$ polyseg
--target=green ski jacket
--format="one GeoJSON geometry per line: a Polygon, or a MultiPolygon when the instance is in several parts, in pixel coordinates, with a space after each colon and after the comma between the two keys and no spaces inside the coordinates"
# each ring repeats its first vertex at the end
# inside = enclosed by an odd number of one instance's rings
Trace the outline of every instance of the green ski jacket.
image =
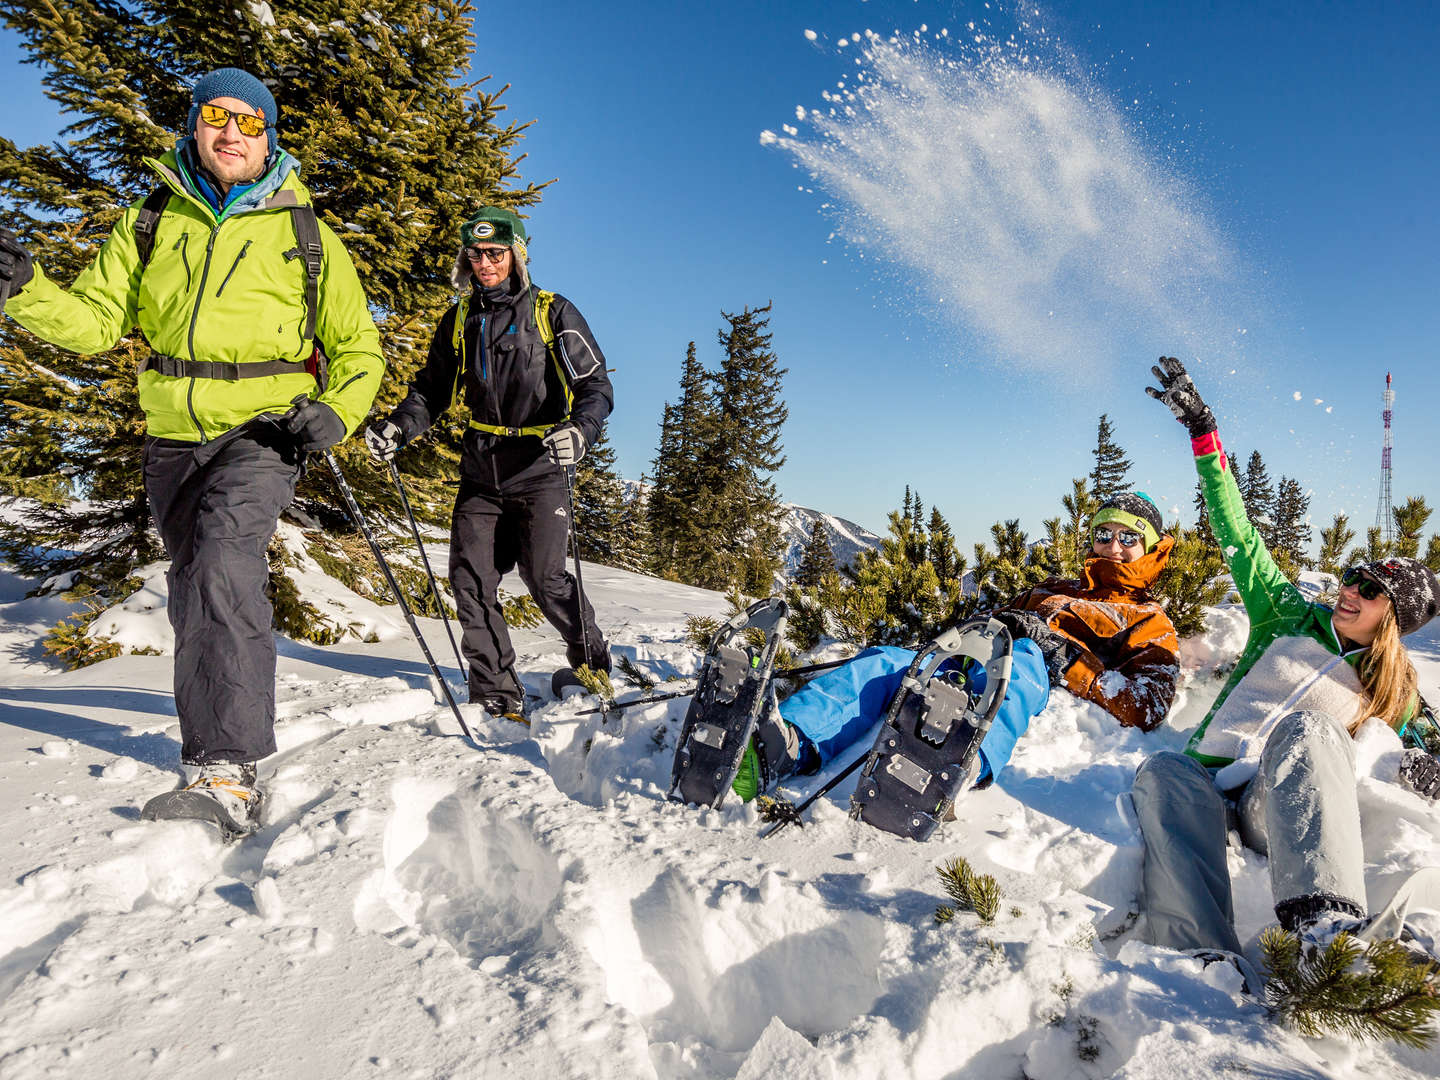
{"type": "Polygon", "coordinates": [[[336,411],[351,435],[367,414],[385,368],[379,337],[352,261],[335,233],[321,222],[323,259],[313,340],[304,337],[306,273],[289,207],[310,204],[311,197],[298,178],[296,161],[282,150],[265,178],[273,189],[256,205],[236,204],[219,213],[192,191],[175,151],[147,162],[173,192],[157,224],[150,262],[141,264],[134,226],[142,203],[127,208],[95,258],[67,291],[46,277],[37,263],[32,280],[5,308],[26,329],[57,346],[86,355],[108,350],[136,326],[158,356],[238,366],[203,369],[231,373],[229,378],[142,370],[138,375],[139,399],[150,436],[189,442],[205,442],[263,413],[284,413],[298,394],[316,396],[318,386],[306,366],[317,343],[329,358],[329,386],[318,398],[336,411]],[[281,373],[244,377],[245,364],[281,368],[281,373]]]}
{"type": "MultiPolygon", "coordinates": [[[[1189,741],[1186,752],[1208,767],[1223,766],[1238,758],[1256,756],[1270,727],[1284,714],[1306,708],[1332,712],[1343,722],[1349,722],[1361,706],[1363,694],[1354,666],[1365,648],[1344,649],[1332,625],[1332,608],[1310,600],[1279,569],[1246,514],[1239,489],[1217,433],[1193,440],[1192,445],[1212,528],[1250,621],[1250,633],[1235,667],[1203,721],[1189,741]]],[[[1403,734],[1410,745],[1424,746],[1420,732],[1411,730],[1416,707],[1412,704],[1403,734]]]]}

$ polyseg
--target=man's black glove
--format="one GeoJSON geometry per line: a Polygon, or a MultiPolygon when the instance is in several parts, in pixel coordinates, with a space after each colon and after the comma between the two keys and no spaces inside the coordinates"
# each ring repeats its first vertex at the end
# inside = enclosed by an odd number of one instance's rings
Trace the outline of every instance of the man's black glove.
{"type": "Polygon", "coordinates": [[[1433,800],[1440,798],[1440,760],[1421,749],[1412,748],[1405,750],[1398,773],[1398,781],[1405,788],[1423,797],[1433,800]]]}
{"type": "Polygon", "coordinates": [[[1065,673],[1079,656],[1079,646],[1068,638],[1049,627],[1045,621],[1032,612],[1007,609],[993,613],[991,617],[1005,625],[1010,632],[1013,639],[1028,638],[1040,648],[1051,686],[1062,686],[1065,673]]]}
{"type": "Polygon", "coordinates": [[[12,232],[0,228],[0,310],[2,310],[7,300],[18,293],[33,278],[33,265],[30,253],[12,232]]]}
{"type": "Polygon", "coordinates": [[[1182,363],[1174,357],[1160,357],[1159,366],[1152,366],[1152,371],[1160,384],[1160,389],[1146,387],[1146,393],[1167,405],[1175,416],[1187,429],[1192,438],[1198,438],[1216,431],[1217,426],[1213,413],[1204,402],[1182,363]]]}
{"type": "Polygon", "coordinates": [[[344,440],[346,430],[343,421],[331,407],[321,402],[308,399],[297,399],[291,409],[281,417],[280,424],[295,440],[297,448],[302,451],[324,451],[344,440]]]}

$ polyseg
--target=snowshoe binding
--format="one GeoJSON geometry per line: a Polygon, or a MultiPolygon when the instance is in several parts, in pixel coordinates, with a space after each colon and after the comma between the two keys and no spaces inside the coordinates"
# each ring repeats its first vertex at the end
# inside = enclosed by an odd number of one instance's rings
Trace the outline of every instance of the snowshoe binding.
{"type": "Polygon", "coordinates": [[[1012,640],[1007,629],[995,619],[979,619],[947,631],[917,653],[891,703],[852,798],[851,817],[902,837],[926,841],[951,812],[956,798],[979,769],[979,748],[1003,700],[1010,678],[1012,640]]]}
{"type": "Polygon", "coordinates": [[[718,808],[729,791],[768,700],[769,680],[788,612],[787,604],[777,597],[759,601],[732,618],[717,632],[703,662],[695,692],[684,720],[672,768],[670,799],[718,808]],[[743,639],[748,630],[758,630],[765,636],[761,646],[747,645],[743,639]]]}
{"type": "Polygon", "coordinates": [[[203,767],[195,782],[183,788],[163,793],[149,800],[141,811],[142,820],[197,820],[211,822],[219,827],[222,837],[227,842],[253,833],[261,827],[260,816],[264,800],[263,792],[256,784],[256,767],[252,764],[213,763],[203,767]]]}

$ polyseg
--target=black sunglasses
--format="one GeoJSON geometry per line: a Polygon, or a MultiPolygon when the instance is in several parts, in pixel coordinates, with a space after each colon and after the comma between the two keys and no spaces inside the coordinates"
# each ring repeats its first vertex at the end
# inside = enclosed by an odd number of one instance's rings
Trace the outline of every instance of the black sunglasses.
{"type": "Polygon", "coordinates": [[[468,246],[463,249],[464,256],[471,261],[480,261],[482,258],[493,264],[498,264],[510,249],[506,247],[499,247],[483,248],[475,246],[468,246]]]}
{"type": "Polygon", "coordinates": [[[1107,527],[1096,527],[1093,533],[1093,544],[1098,545],[1107,545],[1117,538],[1122,548],[1129,549],[1143,541],[1143,536],[1139,533],[1129,530],[1121,530],[1117,532],[1107,527]]]}
{"type": "Polygon", "coordinates": [[[1382,586],[1372,578],[1366,576],[1360,567],[1349,567],[1341,574],[1341,586],[1355,586],[1359,595],[1366,600],[1373,600],[1385,592],[1382,586]]]}

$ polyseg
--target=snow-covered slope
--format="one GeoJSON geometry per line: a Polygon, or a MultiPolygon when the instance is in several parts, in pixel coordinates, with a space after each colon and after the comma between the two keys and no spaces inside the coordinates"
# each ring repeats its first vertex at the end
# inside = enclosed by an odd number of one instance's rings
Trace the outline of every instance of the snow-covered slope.
{"type": "Polygon", "coordinates": [[[806,547],[810,541],[814,524],[817,520],[823,524],[838,566],[844,567],[851,564],[861,549],[877,547],[881,538],[853,522],[819,511],[792,504],[786,504],[786,514],[782,522],[783,536],[786,550],[782,572],[787,579],[798,570],[806,547]]]}
{"type": "MultiPolygon", "coordinates": [[[[0,1078],[104,1077],[723,1078],[1123,1077],[1152,1080],[1241,1075],[1360,1078],[1440,1076],[1440,1054],[1297,1038],[1272,1023],[1229,971],[1131,941],[1140,855],[1137,832],[1116,801],[1145,755],[1181,745],[1218,687],[1211,670],[1234,656],[1247,628],[1242,610],[1216,609],[1205,637],[1185,644],[1188,679],[1170,726],[1149,735],[1121,728],[1099,709],[1057,691],[994,788],[965,797],[958,820],[927,845],[899,840],[847,819],[848,782],[814,808],[809,825],[761,842],[755,812],[737,804],[702,813],[664,800],[682,700],[631,710],[603,725],[577,699],[538,707],[531,730],[470,714],[479,748],[450,733],[454,721],[432,701],[418,651],[403,636],[323,648],[281,640],[279,752],[261,768],[271,794],[264,831],[227,847],[200,823],[140,823],[139,806],[176,780],[177,741],[167,656],[126,656],[70,674],[45,667],[34,653],[37,635],[62,612],[55,601],[25,601],[14,577],[0,577],[0,1078]],[[935,863],[961,853],[998,878],[1005,895],[995,926],[982,928],[971,914],[937,926],[935,863]]],[[[684,614],[722,612],[717,595],[589,565],[584,577],[617,650],[661,676],[691,672],[697,659],[680,641],[684,614]]],[[[1366,735],[1361,803],[1374,873],[1440,862],[1440,811],[1376,777],[1394,769],[1395,740],[1383,731],[1366,735]]],[[[1270,914],[1264,859],[1236,847],[1230,855],[1242,939],[1251,947],[1270,914]]],[[[516,635],[525,682],[539,693],[562,652],[547,628],[516,635]]],[[[1440,689],[1440,636],[1412,642],[1427,694],[1440,689]]],[[[440,626],[424,623],[433,645],[445,646],[440,626]]]]}

